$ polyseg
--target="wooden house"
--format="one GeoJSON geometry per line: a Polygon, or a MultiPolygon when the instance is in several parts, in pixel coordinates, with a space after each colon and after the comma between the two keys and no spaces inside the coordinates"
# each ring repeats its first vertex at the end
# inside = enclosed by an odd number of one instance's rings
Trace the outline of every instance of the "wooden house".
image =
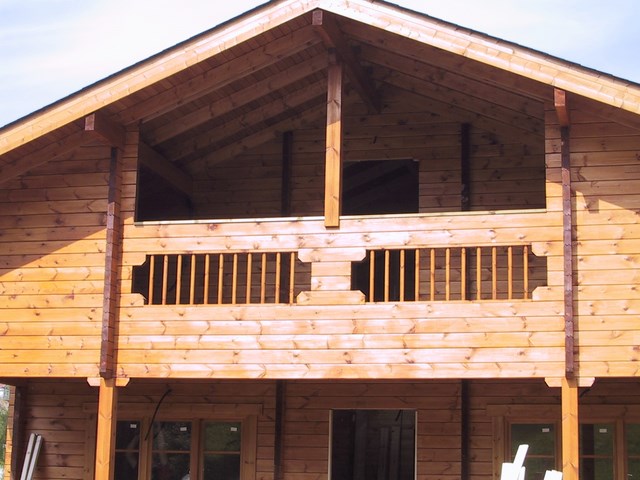
{"type": "Polygon", "coordinates": [[[39,432],[44,440],[35,479],[202,480],[494,480],[520,443],[528,443],[527,479],[541,479],[546,469],[562,469],[565,479],[625,480],[640,477],[640,272],[640,85],[377,0],[274,0],[0,129],[0,380],[13,386],[6,478],[19,479],[29,434],[39,432]]]}

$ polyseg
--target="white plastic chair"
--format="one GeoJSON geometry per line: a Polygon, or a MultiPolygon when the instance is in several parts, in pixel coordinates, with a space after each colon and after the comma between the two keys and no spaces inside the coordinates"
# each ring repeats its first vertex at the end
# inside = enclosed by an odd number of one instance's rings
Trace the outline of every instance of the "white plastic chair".
{"type": "MultiPolygon", "coordinates": [[[[518,447],[513,463],[506,462],[502,464],[502,467],[500,480],[525,480],[525,467],[523,466],[526,454],[529,446],[525,444],[518,447]]],[[[548,480],[554,480],[553,478],[548,480]]]]}

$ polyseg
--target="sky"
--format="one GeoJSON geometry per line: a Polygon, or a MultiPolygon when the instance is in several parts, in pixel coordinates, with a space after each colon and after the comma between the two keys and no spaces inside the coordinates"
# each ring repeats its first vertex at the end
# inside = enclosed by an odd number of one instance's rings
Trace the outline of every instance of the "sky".
{"type": "MultiPolygon", "coordinates": [[[[264,0],[0,0],[0,126],[7,124],[120,70],[262,4],[264,0]]],[[[396,0],[392,3],[510,41],[635,82],[640,84],[640,26],[640,0],[396,0]]]]}

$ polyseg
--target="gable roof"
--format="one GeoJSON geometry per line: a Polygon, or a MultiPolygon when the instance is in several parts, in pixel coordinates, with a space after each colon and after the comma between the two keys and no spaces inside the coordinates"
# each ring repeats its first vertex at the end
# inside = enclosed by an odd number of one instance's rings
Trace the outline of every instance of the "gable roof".
{"type": "MultiPolygon", "coordinates": [[[[312,11],[320,9],[339,18],[338,34],[363,47],[362,59],[388,70],[418,68],[407,63],[403,66],[380,58],[376,52],[402,49],[409,62],[417,62],[433,78],[445,76],[455,82],[459,75],[476,82],[543,102],[552,101],[552,86],[599,103],[590,103],[589,108],[594,112],[640,129],[640,86],[545,54],[378,0],[274,0],[112,76],[58,102],[0,129],[0,177],[20,175],[30,164],[16,167],[22,157],[47,152],[47,156],[80,142],[81,128],[73,123],[101,109],[119,125],[132,125],[142,122],[151,125],[146,135],[153,145],[186,132],[188,128],[169,131],[167,126],[187,117],[190,131],[202,137],[204,130],[197,128],[211,119],[217,112],[207,111],[207,105],[220,105],[224,98],[243,89],[248,91],[258,82],[269,88],[269,77],[296,65],[295,75],[305,79],[304,89],[294,89],[282,78],[281,87],[296,97],[292,100],[281,100],[282,107],[302,113],[313,107],[322,107],[321,70],[327,62],[319,57],[320,49],[326,53],[326,43],[322,46],[322,35],[310,28],[312,11]],[[432,71],[433,62],[445,67],[439,72],[432,71]],[[232,83],[239,78],[246,78],[245,83],[232,83]]],[[[280,117],[254,113],[251,121],[278,124],[280,117]]],[[[269,108],[265,102],[257,102],[246,108],[246,112],[269,108]]],[[[393,83],[395,78],[378,73],[376,80],[393,83]]],[[[177,156],[186,153],[174,151],[177,156]]]]}

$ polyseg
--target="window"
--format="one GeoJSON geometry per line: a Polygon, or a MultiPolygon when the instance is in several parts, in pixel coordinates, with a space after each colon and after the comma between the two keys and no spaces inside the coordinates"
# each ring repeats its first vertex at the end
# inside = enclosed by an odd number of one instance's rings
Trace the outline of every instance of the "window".
{"type": "Polygon", "coordinates": [[[586,480],[613,480],[614,476],[614,447],[615,429],[613,424],[595,423],[586,423],[580,425],[580,478],[586,480]]]}
{"type": "Polygon", "coordinates": [[[411,410],[333,410],[332,417],[330,471],[332,480],[411,480],[415,479],[416,445],[416,412],[411,410]]]}
{"type": "Polygon", "coordinates": [[[626,425],[625,434],[625,438],[627,449],[627,478],[632,479],[636,479],[640,478],[640,423],[632,423],[626,425]]]}
{"type": "Polygon", "coordinates": [[[152,459],[152,480],[188,480],[191,470],[191,422],[155,422],[153,426],[152,459]]]}
{"type": "Polygon", "coordinates": [[[119,480],[251,480],[255,478],[255,458],[257,417],[252,415],[243,418],[230,420],[220,419],[164,420],[154,421],[151,430],[143,425],[150,425],[149,421],[117,421],[116,432],[115,476],[119,480]]]}
{"type": "Polygon", "coordinates": [[[530,480],[543,480],[546,470],[552,470],[558,468],[556,444],[556,433],[557,431],[555,423],[512,423],[510,430],[510,459],[514,457],[519,445],[524,444],[530,445],[525,459],[526,477],[530,480]]]}
{"type": "Polygon", "coordinates": [[[140,435],[140,422],[136,421],[118,421],[116,425],[115,465],[115,478],[122,480],[134,480],[138,479],[139,463],[140,435]]]}

